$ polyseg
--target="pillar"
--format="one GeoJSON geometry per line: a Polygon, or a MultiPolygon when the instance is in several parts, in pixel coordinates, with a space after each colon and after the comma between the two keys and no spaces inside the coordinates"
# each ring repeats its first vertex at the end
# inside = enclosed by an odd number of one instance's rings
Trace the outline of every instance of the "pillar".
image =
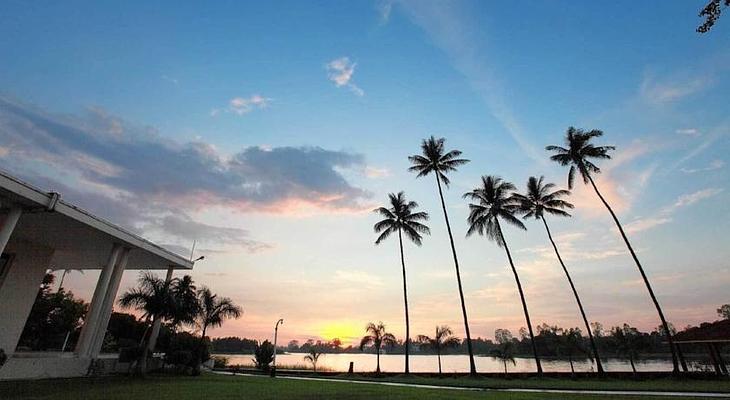
{"type": "Polygon", "coordinates": [[[0,255],[4,252],[6,246],[13,232],[22,213],[22,208],[15,206],[13,206],[5,217],[2,224],[0,228],[0,255]]]}
{"type": "Polygon", "coordinates": [[[76,348],[75,353],[80,357],[90,357],[91,351],[98,326],[104,299],[110,283],[112,273],[118,259],[122,251],[122,247],[115,243],[112,248],[106,264],[102,270],[95,289],[87,316],[86,316],[76,348]]]}
{"type": "Polygon", "coordinates": [[[110,317],[119,288],[121,281],[129,256],[130,249],[124,248],[121,253],[111,275],[110,282],[103,301],[97,326],[90,349],[90,357],[97,358],[101,350],[106,333],[110,317]]]}

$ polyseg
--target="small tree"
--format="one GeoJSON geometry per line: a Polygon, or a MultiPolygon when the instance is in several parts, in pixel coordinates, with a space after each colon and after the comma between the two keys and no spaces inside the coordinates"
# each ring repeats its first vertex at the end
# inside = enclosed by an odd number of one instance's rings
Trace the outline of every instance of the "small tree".
{"type": "Polygon", "coordinates": [[[365,346],[372,345],[372,346],[376,352],[376,358],[377,362],[376,373],[380,374],[380,362],[379,364],[381,348],[384,346],[392,348],[397,342],[395,336],[385,331],[385,326],[382,321],[377,324],[370,322],[366,327],[366,331],[368,334],[361,339],[360,350],[362,351],[365,346]]]}
{"type": "Polygon", "coordinates": [[[256,368],[267,373],[270,369],[270,365],[273,361],[274,347],[272,343],[266,340],[264,342],[256,346],[254,353],[254,359],[253,359],[256,368]]]}
{"type": "Polygon", "coordinates": [[[497,348],[493,349],[490,353],[493,357],[499,360],[503,363],[505,377],[507,377],[507,363],[510,362],[514,365],[517,365],[514,356],[515,349],[514,348],[514,339],[510,331],[505,329],[497,329],[495,332],[495,340],[498,344],[497,348]]]}
{"type": "Polygon", "coordinates": [[[303,359],[311,363],[313,367],[313,371],[316,375],[317,370],[316,367],[317,367],[317,363],[319,358],[322,354],[316,347],[312,347],[309,352],[303,359]]]}
{"type": "Polygon", "coordinates": [[[641,343],[641,333],[635,328],[624,323],[622,327],[614,327],[611,331],[611,338],[613,339],[616,350],[619,355],[628,358],[634,374],[636,374],[635,360],[639,358],[639,350],[641,343]]]}
{"type": "Polygon", "coordinates": [[[561,334],[559,338],[559,352],[568,357],[571,369],[571,376],[575,376],[574,361],[576,355],[581,355],[590,358],[590,353],[583,345],[583,337],[579,328],[570,328],[568,329],[561,329],[561,334]]]}
{"type": "Polygon", "coordinates": [[[443,349],[451,347],[457,347],[460,343],[459,338],[452,336],[453,332],[449,326],[444,325],[436,327],[435,335],[433,338],[423,335],[419,335],[417,339],[421,346],[437,351],[439,374],[440,376],[442,374],[441,355],[443,349]]]}

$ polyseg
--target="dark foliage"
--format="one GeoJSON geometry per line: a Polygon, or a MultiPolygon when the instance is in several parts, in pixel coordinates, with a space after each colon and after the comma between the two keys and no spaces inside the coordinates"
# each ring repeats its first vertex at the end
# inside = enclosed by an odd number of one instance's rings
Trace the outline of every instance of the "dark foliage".
{"type": "Polygon", "coordinates": [[[257,369],[261,370],[266,372],[270,370],[273,359],[274,347],[272,343],[266,340],[255,348],[253,360],[257,369]]]}
{"type": "Polygon", "coordinates": [[[726,7],[730,6],[730,0],[710,0],[702,9],[698,16],[705,19],[703,23],[697,28],[697,32],[702,33],[710,32],[709,31],[714,25],[721,15],[723,4],[725,8],[726,7]]]}

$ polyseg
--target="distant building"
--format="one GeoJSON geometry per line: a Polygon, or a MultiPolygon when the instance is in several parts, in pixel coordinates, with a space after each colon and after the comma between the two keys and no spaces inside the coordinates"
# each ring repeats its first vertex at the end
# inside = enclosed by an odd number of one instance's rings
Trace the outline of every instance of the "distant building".
{"type": "Polygon", "coordinates": [[[0,367],[0,379],[43,378],[81,376],[86,375],[92,360],[98,358],[124,270],[189,270],[194,267],[192,262],[62,200],[58,194],[45,192],[0,171],[0,347],[8,357],[4,365],[0,367]],[[78,342],[73,352],[63,353],[17,353],[16,347],[36,297],[40,283],[48,269],[102,270],[100,274],[78,342]]]}

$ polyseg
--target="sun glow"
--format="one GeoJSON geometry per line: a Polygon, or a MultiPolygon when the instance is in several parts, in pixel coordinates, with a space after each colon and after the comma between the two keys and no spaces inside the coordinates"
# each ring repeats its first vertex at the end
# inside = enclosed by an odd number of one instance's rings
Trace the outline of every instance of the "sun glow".
{"type": "Polygon", "coordinates": [[[346,344],[357,341],[364,334],[364,330],[361,324],[354,323],[350,321],[334,321],[325,323],[318,329],[321,337],[327,340],[331,340],[338,337],[342,342],[346,344]]]}

